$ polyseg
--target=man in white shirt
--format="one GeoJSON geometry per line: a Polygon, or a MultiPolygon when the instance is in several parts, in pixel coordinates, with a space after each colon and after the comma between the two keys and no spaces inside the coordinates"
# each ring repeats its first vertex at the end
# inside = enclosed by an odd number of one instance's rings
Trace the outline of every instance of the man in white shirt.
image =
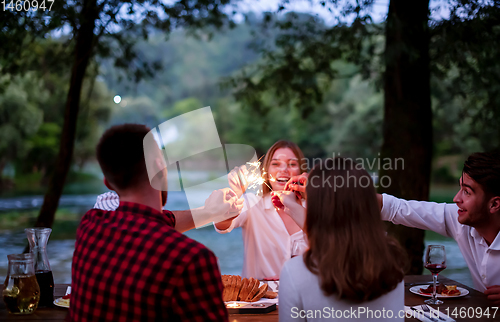
{"type": "Polygon", "coordinates": [[[385,194],[377,196],[381,210],[382,219],[410,227],[434,231],[442,235],[455,239],[471,272],[475,288],[485,293],[494,304],[500,305],[500,153],[474,153],[465,161],[462,175],[460,179],[460,189],[453,200],[455,204],[439,203],[419,201],[408,201],[385,194]]]}
{"type": "MultiPolygon", "coordinates": [[[[460,190],[453,199],[454,204],[402,200],[386,194],[377,195],[381,211],[382,219],[410,227],[434,231],[442,235],[455,239],[469,268],[474,282],[475,288],[485,293],[494,304],[500,305],[500,153],[474,153],[465,161],[462,175],[460,179],[460,190]]],[[[293,191],[304,191],[308,178],[307,174],[290,178],[287,188],[293,191]],[[293,185],[292,182],[301,182],[293,185]]],[[[303,223],[305,219],[305,211],[293,209],[290,215],[299,223],[303,223]]],[[[286,207],[288,200],[282,200],[286,207]]]]}

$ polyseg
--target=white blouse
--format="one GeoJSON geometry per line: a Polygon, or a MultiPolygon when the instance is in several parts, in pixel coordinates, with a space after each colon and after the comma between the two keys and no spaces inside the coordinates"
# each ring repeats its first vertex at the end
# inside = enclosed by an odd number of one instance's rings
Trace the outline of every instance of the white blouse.
{"type": "Polygon", "coordinates": [[[405,318],[404,305],[404,282],[402,281],[397,285],[395,289],[369,302],[356,303],[346,300],[339,300],[336,295],[325,296],[320,286],[320,282],[318,276],[312,273],[304,264],[303,255],[292,259],[285,264],[281,273],[280,279],[279,298],[279,322],[314,321],[365,321],[379,322],[384,321],[399,321],[403,322],[405,318]]]}
{"type": "Polygon", "coordinates": [[[308,245],[305,233],[301,230],[290,236],[283,221],[278,213],[273,206],[270,194],[260,198],[250,192],[244,195],[245,203],[240,215],[234,219],[231,225],[228,229],[224,230],[215,229],[220,233],[227,233],[238,227],[242,227],[242,233],[244,245],[244,262],[243,266],[242,277],[253,277],[259,279],[263,279],[267,277],[271,277],[279,274],[285,262],[292,257],[292,248],[295,255],[300,255],[307,250],[308,245]]]}

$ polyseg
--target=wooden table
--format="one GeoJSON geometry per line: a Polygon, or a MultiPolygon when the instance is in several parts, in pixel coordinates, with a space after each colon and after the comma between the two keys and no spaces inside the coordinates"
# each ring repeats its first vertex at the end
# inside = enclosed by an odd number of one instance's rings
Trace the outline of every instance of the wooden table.
{"type": "MultiPolygon", "coordinates": [[[[438,307],[442,312],[448,308],[452,313],[455,308],[458,310],[463,307],[467,308],[471,307],[478,310],[485,310],[490,306],[490,312],[494,312],[489,302],[484,294],[474,290],[462,284],[444,277],[440,276],[439,280],[445,284],[453,284],[468,289],[470,293],[466,296],[457,298],[445,299],[443,304],[438,307]]],[[[67,309],[57,307],[49,308],[40,308],[30,315],[14,315],[7,312],[4,302],[0,300],[0,321],[31,321],[35,320],[52,321],[63,321],[67,313],[67,309]]],[[[405,277],[405,305],[412,306],[423,304],[426,298],[409,292],[411,286],[422,284],[431,280],[430,276],[413,275],[405,277]]],[[[232,314],[228,317],[230,322],[278,322],[278,311],[274,311],[266,314],[245,315],[237,314],[232,314]]],[[[494,318],[467,318],[453,317],[457,322],[464,321],[500,321],[500,308],[494,318]]],[[[64,295],[68,284],[57,284],[55,287],[55,297],[60,297],[64,295]]],[[[418,321],[417,319],[411,318],[406,318],[405,321],[418,321]]]]}

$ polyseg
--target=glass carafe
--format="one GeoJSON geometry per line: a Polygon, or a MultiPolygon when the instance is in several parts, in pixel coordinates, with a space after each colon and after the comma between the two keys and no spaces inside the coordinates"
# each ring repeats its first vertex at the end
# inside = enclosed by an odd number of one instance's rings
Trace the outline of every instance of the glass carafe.
{"type": "Polygon", "coordinates": [[[25,230],[30,247],[30,251],[34,256],[34,263],[35,275],[40,288],[40,298],[39,307],[49,307],[53,305],[54,298],[53,294],[54,288],[54,281],[47,254],[46,248],[49,237],[52,230],[49,228],[27,228],[25,230]]]}
{"type": "Polygon", "coordinates": [[[9,312],[15,314],[30,314],[34,312],[38,305],[40,297],[40,289],[35,276],[34,265],[34,255],[30,253],[26,254],[15,254],[7,255],[8,259],[8,267],[7,276],[4,284],[2,293],[3,299],[9,312]]]}

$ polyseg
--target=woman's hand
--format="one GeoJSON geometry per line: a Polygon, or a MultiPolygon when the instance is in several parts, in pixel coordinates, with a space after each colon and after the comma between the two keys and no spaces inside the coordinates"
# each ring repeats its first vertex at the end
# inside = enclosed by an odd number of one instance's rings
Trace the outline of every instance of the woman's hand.
{"type": "Polygon", "coordinates": [[[308,173],[305,172],[300,175],[291,177],[285,186],[285,190],[291,191],[298,192],[305,198],[306,198],[306,186],[308,178],[308,173]]]}
{"type": "Polygon", "coordinates": [[[295,192],[289,191],[283,191],[281,192],[272,192],[272,202],[277,208],[282,210],[292,218],[297,224],[302,230],[305,222],[306,214],[306,209],[303,207],[301,202],[296,195],[295,192]]]}

